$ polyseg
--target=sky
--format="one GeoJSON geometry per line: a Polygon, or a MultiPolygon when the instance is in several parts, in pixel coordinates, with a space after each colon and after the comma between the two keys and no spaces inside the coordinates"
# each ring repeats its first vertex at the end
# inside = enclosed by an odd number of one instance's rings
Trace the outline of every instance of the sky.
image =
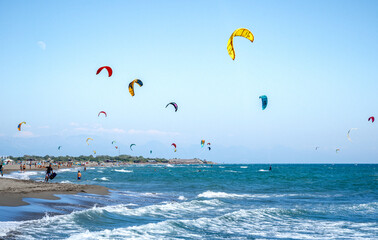
{"type": "Polygon", "coordinates": [[[1,0],[0,5],[0,89],[1,93],[0,156],[47,155],[90,155],[94,149],[100,155],[128,154],[137,156],[175,158],[198,158],[224,163],[378,163],[378,123],[367,122],[370,116],[378,116],[378,30],[378,1],[145,1],[13,1],[1,0]],[[255,36],[254,42],[238,37],[234,39],[236,57],[234,61],[228,56],[227,40],[236,28],[248,28],[255,36]],[[143,80],[143,87],[136,86],[134,98],[129,94],[128,85],[135,78],[143,80]],[[105,71],[95,75],[100,66],[111,66],[114,74],[109,78],[105,71]],[[261,107],[260,95],[268,95],[268,107],[263,111],[261,107]],[[211,143],[211,151],[200,147],[201,138],[211,143]],[[171,106],[164,108],[168,102],[176,102],[180,108],[176,113],[171,106]],[[23,121],[27,123],[19,132],[16,126],[23,121]],[[96,116],[101,111],[107,111],[108,117],[96,116]],[[350,128],[358,128],[351,131],[351,142],[346,137],[350,128]],[[137,144],[133,152],[128,148],[131,143],[137,144]],[[119,151],[110,143],[117,140],[119,151]],[[88,146],[85,141],[89,137],[94,139],[88,146]],[[177,143],[177,152],[173,151],[172,143],[177,143]]]}

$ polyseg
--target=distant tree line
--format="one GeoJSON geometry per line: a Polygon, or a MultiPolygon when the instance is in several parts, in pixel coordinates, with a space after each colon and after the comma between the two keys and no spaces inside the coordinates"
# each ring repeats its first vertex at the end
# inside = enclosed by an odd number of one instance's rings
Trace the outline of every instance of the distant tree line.
{"type": "Polygon", "coordinates": [[[136,156],[124,155],[115,156],[101,155],[95,156],[91,155],[87,156],[81,155],[77,157],[69,156],[68,155],[64,156],[48,156],[50,155],[42,156],[29,155],[25,155],[21,157],[15,157],[9,156],[9,158],[18,161],[44,161],[63,162],[67,162],[71,161],[72,162],[112,162],[145,163],[149,162],[164,163],[168,163],[168,159],[158,158],[145,158],[141,156],[137,157],[136,156]]]}

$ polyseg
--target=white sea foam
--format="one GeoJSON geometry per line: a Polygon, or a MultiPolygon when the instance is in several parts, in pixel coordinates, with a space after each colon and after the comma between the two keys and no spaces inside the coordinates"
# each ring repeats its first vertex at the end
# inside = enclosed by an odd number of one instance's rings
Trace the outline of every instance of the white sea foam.
{"type": "Polygon", "coordinates": [[[239,173],[239,171],[229,170],[225,170],[225,172],[239,173]]]}
{"type": "Polygon", "coordinates": [[[72,182],[68,180],[63,180],[65,181],[61,181],[61,183],[72,183],[72,182]]]}
{"type": "Polygon", "coordinates": [[[306,217],[306,212],[302,209],[293,209],[271,208],[232,210],[226,207],[224,203],[216,199],[211,200],[195,200],[188,202],[177,202],[147,206],[131,209],[126,205],[121,205],[101,207],[97,207],[64,215],[59,215],[51,217],[47,215],[41,219],[21,222],[2,222],[0,226],[0,236],[5,237],[8,232],[12,231],[17,234],[17,239],[41,239],[45,238],[58,239],[68,235],[71,240],[81,239],[175,239],[179,238],[196,239],[203,239],[220,236],[216,239],[258,239],[262,238],[277,239],[349,239],[352,235],[354,239],[375,239],[378,226],[377,222],[363,223],[340,220],[334,220],[310,219],[306,217]],[[154,217],[167,220],[147,224],[125,227],[104,229],[99,231],[88,231],[85,227],[77,223],[77,221],[95,219],[99,216],[106,216],[105,212],[118,214],[134,218],[139,217],[154,217]],[[193,219],[193,213],[203,217],[193,219]],[[211,212],[212,216],[206,215],[205,212],[211,212]]]}
{"type": "Polygon", "coordinates": [[[31,175],[32,176],[33,176],[41,174],[45,174],[45,172],[41,171],[31,171],[21,172],[17,171],[19,172],[13,172],[9,174],[5,174],[4,177],[7,178],[18,179],[25,180],[29,180],[31,175]]]}
{"type": "Polygon", "coordinates": [[[145,192],[147,193],[143,193],[140,195],[145,196],[154,197],[162,194],[158,193],[155,193],[145,192]]]}
{"type": "Polygon", "coordinates": [[[247,194],[236,194],[232,193],[218,192],[207,191],[197,195],[199,196],[196,197],[203,198],[242,198],[253,197],[253,195],[247,194]]]}
{"type": "Polygon", "coordinates": [[[269,170],[261,169],[257,171],[261,172],[269,172],[269,170]]]}
{"type": "Polygon", "coordinates": [[[0,237],[2,237],[6,236],[7,233],[18,228],[23,222],[22,221],[18,222],[14,221],[11,221],[7,222],[1,222],[0,227],[0,237]]]}
{"type": "Polygon", "coordinates": [[[76,171],[76,169],[68,168],[66,169],[60,169],[55,172],[59,172],[57,173],[61,172],[72,172],[76,171]]]}
{"type": "Polygon", "coordinates": [[[120,170],[116,169],[114,171],[118,172],[129,173],[133,172],[133,170],[129,170],[121,169],[120,170]]]}
{"type": "Polygon", "coordinates": [[[374,238],[375,234],[376,223],[359,223],[344,221],[313,220],[300,218],[289,218],[285,215],[280,215],[281,209],[270,208],[266,209],[240,210],[213,217],[203,217],[195,219],[185,220],[181,220],[171,219],[156,223],[152,223],[136,226],[99,231],[88,231],[71,235],[69,239],[73,240],[80,239],[163,239],[185,238],[192,239],[200,239],[209,238],[209,236],[219,236],[219,239],[249,239],[253,238],[286,239],[332,239],[336,238],[349,239],[352,235],[354,239],[374,238]]]}
{"type": "Polygon", "coordinates": [[[186,200],[188,199],[183,196],[179,196],[178,199],[182,201],[186,200]]]}
{"type": "Polygon", "coordinates": [[[103,178],[95,178],[92,180],[96,181],[100,180],[103,181],[109,181],[109,178],[105,177],[101,177],[103,178]]]}
{"type": "Polygon", "coordinates": [[[249,167],[247,166],[242,166],[239,168],[243,168],[244,169],[249,167]]]}
{"type": "Polygon", "coordinates": [[[224,168],[226,167],[220,166],[218,167],[220,168],[224,168]]]}
{"type": "MultiPolygon", "coordinates": [[[[242,198],[252,198],[256,199],[265,198],[277,198],[288,197],[303,196],[307,196],[309,195],[295,194],[275,194],[271,193],[261,194],[239,194],[233,193],[219,192],[207,191],[197,195],[198,198],[235,198],[233,199],[242,198]]],[[[313,196],[315,195],[310,195],[313,196]]]]}

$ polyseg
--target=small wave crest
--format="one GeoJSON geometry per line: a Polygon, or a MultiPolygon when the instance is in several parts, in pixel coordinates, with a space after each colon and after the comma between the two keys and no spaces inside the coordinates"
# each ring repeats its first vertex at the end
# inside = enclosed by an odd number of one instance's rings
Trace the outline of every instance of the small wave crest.
{"type": "Polygon", "coordinates": [[[97,181],[109,181],[109,178],[105,177],[101,177],[103,178],[95,178],[92,180],[97,181]]]}
{"type": "Polygon", "coordinates": [[[179,200],[183,201],[188,199],[183,196],[179,196],[178,199],[179,200]]]}
{"type": "Polygon", "coordinates": [[[114,171],[118,172],[129,173],[133,172],[133,170],[119,169],[121,170],[115,169],[114,171]]]}
{"type": "Polygon", "coordinates": [[[253,197],[253,195],[247,194],[236,194],[232,193],[218,192],[207,191],[197,195],[198,198],[240,198],[253,197]]]}

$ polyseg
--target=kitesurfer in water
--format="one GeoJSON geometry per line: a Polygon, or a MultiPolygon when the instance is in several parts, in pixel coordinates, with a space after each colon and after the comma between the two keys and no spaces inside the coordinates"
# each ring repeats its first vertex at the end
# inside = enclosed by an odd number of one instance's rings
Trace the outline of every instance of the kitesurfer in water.
{"type": "Polygon", "coordinates": [[[271,165],[270,164],[269,171],[273,170],[272,169],[271,165]]]}

